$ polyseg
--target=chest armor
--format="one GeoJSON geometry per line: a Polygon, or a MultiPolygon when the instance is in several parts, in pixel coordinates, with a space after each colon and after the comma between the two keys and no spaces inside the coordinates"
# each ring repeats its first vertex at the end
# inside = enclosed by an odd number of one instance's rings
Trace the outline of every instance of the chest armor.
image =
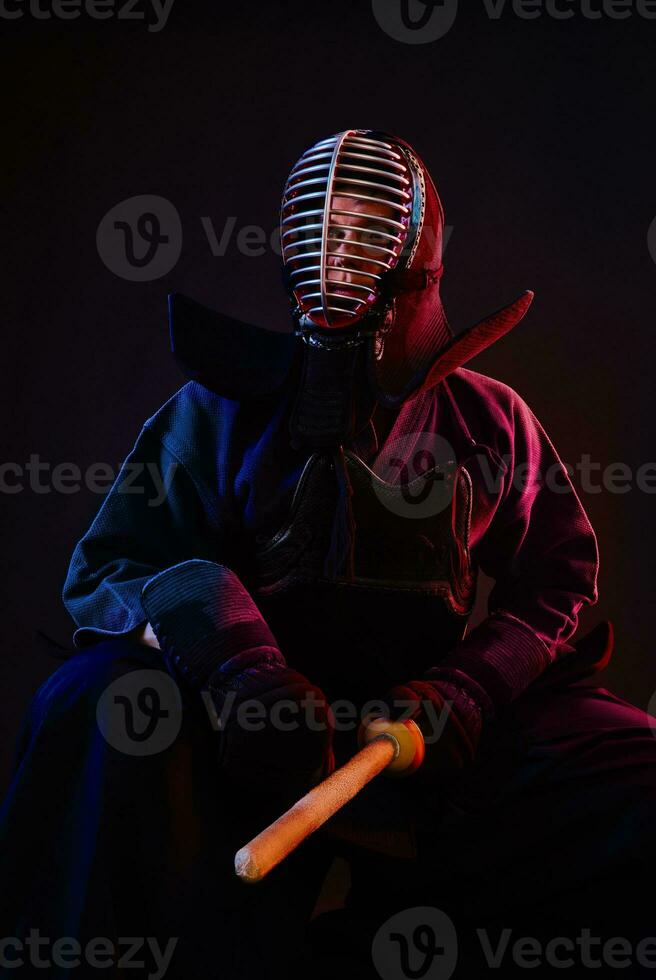
{"type": "Polygon", "coordinates": [[[475,574],[470,563],[469,540],[472,500],[471,482],[467,470],[456,465],[435,465],[411,482],[390,485],[381,479],[353,452],[346,451],[344,457],[351,486],[351,504],[355,527],[352,574],[325,575],[326,556],[331,546],[340,499],[335,460],[330,453],[314,452],[308,459],[297,483],[287,518],[272,536],[257,536],[245,581],[290,663],[322,687],[329,698],[347,698],[357,703],[384,695],[391,685],[422,675],[462,638],[475,595],[475,574]]]}

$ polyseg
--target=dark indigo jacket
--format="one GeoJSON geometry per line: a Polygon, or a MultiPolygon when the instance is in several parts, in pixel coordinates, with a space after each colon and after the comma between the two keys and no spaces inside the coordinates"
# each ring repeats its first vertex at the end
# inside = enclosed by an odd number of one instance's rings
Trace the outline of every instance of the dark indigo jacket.
{"type": "MultiPolygon", "coordinates": [[[[139,594],[151,575],[193,557],[219,561],[239,572],[242,557],[256,534],[273,534],[284,519],[308,453],[291,449],[288,434],[290,392],[247,403],[220,397],[194,381],[181,388],[146,424],[91,526],[75,549],[62,595],[77,628],[73,642],[82,648],[107,636],[127,633],[145,622],[139,594]]],[[[465,637],[442,663],[464,669],[488,688],[498,674],[512,699],[569,647],[582,605],[596,603],[598,555],[595,535],[565,469],[547,435],[525,402],[508,386],[467,369],[458,369],[443,383],[404,402],[383,447],[409,431],[438,432],[451,443],[473,481],[473,504],[470,537],[472,563],[495,580],[487,619],[465,637]]]]}

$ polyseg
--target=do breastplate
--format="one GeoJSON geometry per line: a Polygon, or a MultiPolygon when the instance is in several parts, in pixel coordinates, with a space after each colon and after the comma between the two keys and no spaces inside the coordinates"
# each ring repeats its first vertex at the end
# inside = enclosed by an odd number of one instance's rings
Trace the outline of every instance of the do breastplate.
{"type": "Polygon", "coordinates": [[[386,483],[352,452],[345,452],[353,492],[352,505],[356,525],[353,581],[342,574],[330,581],[323,572],[325,554],[329,546],[338,493],[333,460],[329,454],[315,453],[308,459],[295,490],[288,519],[271,538],[256,541],[254,589],[258,595],[270,595],[290,589],[301,583],[329,583],[346,587],[422,593],[441,597],[455,616],[469,613],[475,583],[469,560],[468,534],[471,509],[471,485],[467,470],[436,466],[413,481],[404,485],[386,483]],[[427,492],[433,494],[433,503],[427,502],[427,492]]]}
{"type": "Polygon", "coordinates": [[[344,454],[352,489],[352,506],[355,528],[352,579],[340,574],[330,578],[323,574],[339,497],[334,461],[330,453],[314,453],[308,458],[296,487],[287,519],[270,538],[257,537],[245,581],[291,664],[305,672],[330,695],[359,698],[381,695],[388,686],[422,674],[461,639],[473,604],[476,579],[469,556],[469,529],[472,503],[471,480],[463,467],[435,465],[416,479],[403,485],[383,482],[353,451],[344,454]]]}

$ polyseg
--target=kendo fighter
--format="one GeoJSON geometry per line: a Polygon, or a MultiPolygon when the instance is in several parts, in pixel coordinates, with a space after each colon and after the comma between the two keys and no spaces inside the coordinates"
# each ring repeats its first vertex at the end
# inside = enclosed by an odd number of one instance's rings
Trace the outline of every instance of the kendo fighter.
{"type": "Polygon", "coordinates": [[[574,643],[581,608],[597,603],[598,542],[566,468],[533,411],[513,389],[464,365],[522,321],[534,296],[529,292],[467,330],[452,331],[440,299],[444,218],[436,187],[417,152],[399,136],[352,128],[321,140],[303,153],[286,182],[281,210],[282,276],[291,301],[292,330],[267,330],[214,312],[177,293],[170,298],[170,342],[188,382],[146,421],[114,485],[73,554],[62,597],[75,623],[74,651],[37,692],[25,723],[14,780],[4,808],[5,874],[3,896],[12,930],[33,928],[48,936],[178,937],[167,976],[267,977],[321,969],[316,939],[331,962],[351,962],[360,977],[376,974],[368,957],[374,931],[398,909],[431,905],[447,912],[464,938],[491,924],[572,937],[585,928],[639,940],[653,932],[644,898],[652,871],[656,749],[651,716],[595,683],[612,652],[612,629],[603,621],[574,643]],[[372,702],[382,705],[378,717],[413,722],[425,739],[425,758],[406,779],[378,777],[257,887],[244,886],[233,873],[235,849],[358,751],[358,731],[372,702]],[[149,689],[134,704],[146,713],[160,676],[179,691],[179,733],[162,751],[141,754],[117,749],[98,724],[98,703],[111,684],[145,670],[149,689]],[[351,869],[348,897],[332,919],[314,915],[318,895],[337,854],[351,869]],[[480,571],[493,581],[485,618],[469,629],[480,571]],[[246,724],[238,709],[249,704],[261,709],[260,725],[246,724]],[[155,471],[164,476],[168,492],[156,503],[155,471]]]}

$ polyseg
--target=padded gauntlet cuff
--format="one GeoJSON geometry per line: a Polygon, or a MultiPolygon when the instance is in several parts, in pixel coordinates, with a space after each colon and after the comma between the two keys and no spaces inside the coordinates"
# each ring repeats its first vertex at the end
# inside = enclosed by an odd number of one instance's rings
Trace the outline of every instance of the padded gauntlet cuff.
{"type": "Polygon", "coordinates": [[[548,648],[538,635],[525,623],[509,614],[498,613],[490,616],[477,627],[435,667],[425,675],[427,679],[448,681],[464,688],[480,704],[486,721],[494,718],[538,677],[552,661],[548,648]]]}
{"type": "Polygon", "coordinates": [[[235,573],[225,566],[210,561],[190,560],[171,567],[150,579],[142,589],[142,605],[169,666],[193,688],[202,689],[213,673],[235,655],[249,653],[249,661],[285,666],[285,661],[273,635],[252,598],[235,573]]]}

